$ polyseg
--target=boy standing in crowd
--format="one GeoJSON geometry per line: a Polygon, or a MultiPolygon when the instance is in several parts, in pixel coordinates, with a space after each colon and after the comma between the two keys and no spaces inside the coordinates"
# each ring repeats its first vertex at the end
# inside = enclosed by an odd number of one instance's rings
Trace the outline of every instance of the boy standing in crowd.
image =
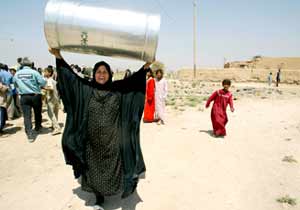
{"type": "Polygon", "coordinates": [[[52,126],[53,130],[52,135],[56,135],[61,133],[61,129],[58,122],[58,115],[60,102],[57,89],[57,83],[53,78],[53,68],[49,68],[49,67],[44,70],[44,76],[46,79],[47,83],[45,87],[44,88],[46,91],[46,100],[48,112],[48,115],[52,122],[52,126]]]}

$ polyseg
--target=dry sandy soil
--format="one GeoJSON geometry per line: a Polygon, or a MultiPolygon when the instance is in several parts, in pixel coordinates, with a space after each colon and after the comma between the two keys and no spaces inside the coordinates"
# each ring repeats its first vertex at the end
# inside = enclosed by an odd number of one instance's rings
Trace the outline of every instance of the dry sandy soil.
{"type": "MultiPolygon", "coordinates": [[[[276,210],[287,209],[296,210],[300,208],[300,96],[300,86],[282,86],[279,90],[272,88],[270,93],[266,90],[267,97],[255,93],[256,89],[264,89],[261,84],[237,84],[232,93],[237,95],[235,102],[236,113],[229,113],[228,134],[224,139],[211,137],[210,110],[203,110],[204,104],[203,100],[196,104],[180,104],[180,97],[176,98],[175,90],[171,91],[169,101],[176,101],[168,107],[167,124],[163,126],[154,124],[142,124],[141,135],[142,147],[147,167],[146,177],[140,181],[137,192],[125,200],[120,200],[118,196],[108,198],[104,206],[106,210],[120,209],[125,210],[224,210],[276,210]],[[295,200],[296,205],[281,203],[275,200],[286,195],[295,200]],[[282,161],[286,157],[290,162],[282,161]]],[[[22,119],[9,122],[13,124],[6,128],[6,134],[0,138],[0,210],[80,210],[91,209],[95,198],[92,194],[82,192],[77,181],[73,179],[72,169],[65,165],[60,143],[61,135],[52,137],[46,129],[44,134],[39,135],[35,143],[27,143],[22,125],[22,119]]],[[[212,89],[216,89],[219,85],[213,84],[205,84],[201,90],[210,87],[201,94],[208,96],[212,89]]],[[[60,122],[64,123],[64,115],[60,112],[60,122]]],[[[43,125],[49,128],[49,121],[44,121],[43,125]]]]}

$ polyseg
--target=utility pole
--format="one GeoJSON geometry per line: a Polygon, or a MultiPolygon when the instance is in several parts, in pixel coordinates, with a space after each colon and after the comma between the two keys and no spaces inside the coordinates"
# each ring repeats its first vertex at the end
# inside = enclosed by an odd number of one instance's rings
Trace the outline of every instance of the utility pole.
{"type": "Polygon", "coordinates": [[[197,3],[196,1],[198,0],[194,0],[193,4],[194,8],[194,45],[193,43],[194,51],[194,79],[196,79],[196,75],[197,61],[196,62],[197,58],[197,3]]]}

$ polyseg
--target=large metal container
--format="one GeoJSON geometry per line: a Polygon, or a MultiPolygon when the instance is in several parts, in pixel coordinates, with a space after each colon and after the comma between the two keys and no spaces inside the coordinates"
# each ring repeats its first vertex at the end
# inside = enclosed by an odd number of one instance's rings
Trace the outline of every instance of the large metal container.
{"type": "Polygon", "coordinates": [[[124,10],[120,10],[104,8],[91,4],[84,3],[84,1],[58,0],[49,0],[46,7],[45,12],[44,28],[47,41],[51,48],[58,48],[65,51],[100,55],[116,57],[124,57],[147,61],[154,61],[158,42],[158,35],[160,28],[160,15],[150,15],[124,10]]]}

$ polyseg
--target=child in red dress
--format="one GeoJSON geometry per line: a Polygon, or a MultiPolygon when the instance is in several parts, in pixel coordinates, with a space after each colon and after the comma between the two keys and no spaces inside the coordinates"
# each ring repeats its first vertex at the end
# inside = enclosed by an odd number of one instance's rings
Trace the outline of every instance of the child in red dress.
{"type": "Polygon", "coordinates": [[[149,70],[147,73],[146,93],[145,102],[144,113],[144,117],[143,121],[146,123],[150,123],[154,121],[155,109],[155,82],[152,70],[149,70]]]}
{"type": "Polygon", "coordinates": [[[213,132],[216,137],[222,137],[226,135],[226,131],[225,126],[227,124],[228,120],[226,109],[228,105],[229,104],[231,111],[234,112],[233,101],[233,97],[231,93],[229,91],[230,85],[231,87],[231,81],[227,79],[226,79],[222,81],[223,89],[215,91],[208,99],[206,104],[206,108],[208,108],[209,107],[211,102],[214,101],[214,103],[211,112],[211,117],[213,128],[213,132]]]}

